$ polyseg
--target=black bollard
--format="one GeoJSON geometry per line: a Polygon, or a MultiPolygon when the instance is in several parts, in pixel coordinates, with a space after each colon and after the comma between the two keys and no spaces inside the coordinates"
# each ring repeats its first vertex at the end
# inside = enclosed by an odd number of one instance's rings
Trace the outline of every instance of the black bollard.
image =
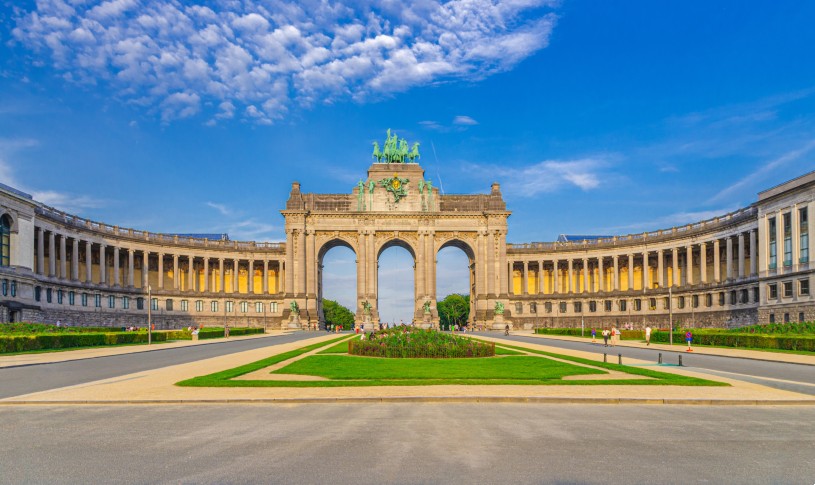
{"type": "Polygon", "coordinates": [[[658,363],[659,365],[663,364],[663,362],[662,353],[659,353],[658,356],[658,363]]]}
{"type": "Polygon", "coordinates": [[[678,366],[683,366],[682,357],[681,353],[680,355],[679,353],[678,366]]]}
{"type": "Polygon", "coordinates": [[[618,364],[621,365],[622,365],[622,355],[620,354],[618,354],[618,364]]]}
{"type": "Polygon", "coordinates": [[[605,352],[603,355],[603,360],[604,358],[603,362],[606,363],[607,363],[607,355],[605,352]]]}

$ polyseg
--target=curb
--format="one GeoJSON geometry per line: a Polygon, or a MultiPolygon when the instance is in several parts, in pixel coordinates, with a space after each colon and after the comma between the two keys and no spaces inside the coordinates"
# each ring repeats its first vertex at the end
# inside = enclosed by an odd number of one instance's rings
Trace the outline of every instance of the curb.
{"type": "Polygon", "coordinates": [[[378,403],[382,404],[395,403],[486,403],[545,404],[593,404],[616,405],[690,405],[713,406],[815,406],[815,400],[754,400],[708,399],[610,398],[574,398],[540,397],[485,396],[463,397],[424,397],[356,397],[314,398],[271,398],[249,399],[212,399],[142,400],[104,401],[93,400],[65,401],[1,401],[0,406],[54,406],[77,405],[111,406],[122,405],[178,405],[201,404],[369,404],[378,403]]]}

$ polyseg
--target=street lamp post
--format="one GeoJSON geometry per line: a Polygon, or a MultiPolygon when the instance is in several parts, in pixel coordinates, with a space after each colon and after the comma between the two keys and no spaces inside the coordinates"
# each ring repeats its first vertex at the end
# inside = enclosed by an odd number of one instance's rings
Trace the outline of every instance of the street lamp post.
{"type": "Polygon", "coordinates": [[[672,347],[672,337],[673,333],[672,328],[673,330],[672,323],[672,287],[669,287],[669,299],[668,303],[669,313],[669,343],[672,347]]]}
{"type": "Polygon", "coordinates": [[[152,313],[151,308],[152,310],[151,286],[148,285],[148,340],[148,345],[151,345],[152,335],[152,313]]]}

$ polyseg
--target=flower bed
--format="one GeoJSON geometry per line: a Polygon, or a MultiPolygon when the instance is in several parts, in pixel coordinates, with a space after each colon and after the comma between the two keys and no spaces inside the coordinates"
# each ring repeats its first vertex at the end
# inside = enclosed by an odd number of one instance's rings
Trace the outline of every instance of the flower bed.
{"type": "Polygon", "coordinates": [[[363,339],[354,339],[349,342],[348,353],[352,355],[375,357],[398,358],[456,358],[491,357],[495,355],[495,344],[476,340],[466,337],[456,336],[435,331],[403,327],[379,331],[368,335],[363,339]]]}

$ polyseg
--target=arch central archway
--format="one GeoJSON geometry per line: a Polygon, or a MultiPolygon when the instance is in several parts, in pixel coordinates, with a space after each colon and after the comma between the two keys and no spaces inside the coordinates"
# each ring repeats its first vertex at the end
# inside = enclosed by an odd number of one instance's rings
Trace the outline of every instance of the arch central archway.
{"type": "MultiPolygon", "coordinates": [[[[443,250],[455,248],[463,253],[467,260],[466,267],[467,276],[466,289],[466,294],[469,295],[469,311],[467,319],[468,324],[473,325],[476,323],[476,300],[477,296],[476,289],[476,261],[475,252],[471,246],[466,242],[460,239],[452,239],[441,244],[436,252],[435,259],[437,267],[436,274],[439,275],[438,267],[439,255],[443,250]]],[[[445,294],[436,295],[441,299],[448,295],[445,294]]],[[[446,289],[441,289],[442,292],[447,293],[446,289]]]]}
{"type": "Polygon", "coordinates": [[[317,314],[320,328],[325,328],[326,322],[323,301],[325,295],[326,281],[325,265],[328,253],[334,254],[338,251],[331,251],[340,248],[344,248],[347,255],[350,251],[351,261],[341,263],[340,271],[328,276],[332,281],[340,291],[339,295],[333,295],[337,302],[348,308],[352,313],[356,313],[355,305],[359,298],[357,292],[356,277],[358,261],[357,252],[352,244],[342,239],[332,239],[323,244],[318,251],[317,278],[317,314]],[[347,290],[347,294],[343,294],[342,289],[347,290]]]}
{"type": "Polygon", "coordinates": [[[417,290],[417,279],[416,275],[417,261],[417,254],[414,248],[406,241],[401,239],[391,239],[382,244],[378,249],[376,260],[376,301],[374,305],[377,315],[376,323],[409,323],[415,319],[415,305],[417,290]]]}

